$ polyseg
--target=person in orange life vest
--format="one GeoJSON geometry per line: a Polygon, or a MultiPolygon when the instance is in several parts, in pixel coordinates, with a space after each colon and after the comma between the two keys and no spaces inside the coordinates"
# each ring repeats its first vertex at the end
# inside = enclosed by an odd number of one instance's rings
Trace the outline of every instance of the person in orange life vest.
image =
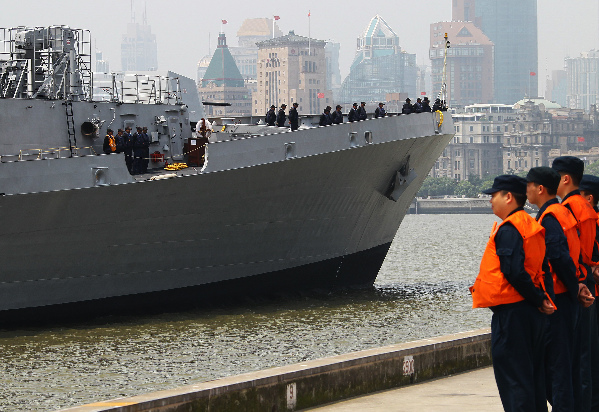
{"type": "Polygon", "coordinates": [[[548,293],[543,290],[547,288],[552,291],[552,282],[550,273],[544,271],[545,244],[543,227],[524,211],[527,183],[525,179],[514,175],[503,175],[495,178],[492,188],[482,192],[493,196],[490,201],[494,214],[502,220],[499,225],[495,224],[481,262],[479,273],[474,284],[470,289],[473,300],[473,307],[489,307],[493,313],[491,324],[492,338],[492,355],[495,378],[503,406],[505,411],[546,411],[546,397],[543,367],[545,348],[546,315],[552,314],[555,308],[548,293]]]}
{"type": "Polygon", "coordinates": [[[545,360],[545,375],[547,398],[555,411],[575,411],[575,397],[580,397],[580,387],[574,388],[573,375],[579,372],[579,362],[574,362],[574,350],[577,320],[579,316],[579,302],[588,307],[594,299],[586,286],[578,281],[578,260],[580,253],[580,243],[577,232],[577,222],[568,209],[559,203],[556,194],[560,179],[559,173],[548,167],[534,167],[527,173],[527,197],[529,202],[539,207],[536,219],[545,230],[546,259],[549,263],[554,285],[555,303],[558,309],[553,315],[548,317],[547,342],[545,360]],[[578,365],[574,369],[573,364],[578,365]]]}
{"type": "MultiPolygon", "coordinates": [[[[596,235],[596,223],[597,215],[585,199],[580,195],[579,186],[584,170],[584,164],[582,160],[572,156],[562,156],[554,159],[551,167],[560,174],[560,182],[558,187],[557,194],[562,200],[562,205],[569,209],[578,222],[578,228],[581,252],[579,260],[580,276],[579,280],[584,281],[591,293],[595,293],[595,284],[593,280],[592,271],[593,262],[592,258],[596,235]]],[[[580,355],[577,359],[580,363],[580,375],[573,376],[574,384],[574,389],[580,388],[582,394],[576,400],[576,411],[589,411],[593,408],[599,408],[599,351],[599,340],[596,305],[580,310],[578,342],[575,343],[575,352],[580,355]],[[575,381],[580,378],[579,384],[575,381]]]]}
{"type": "Polygon", "coordinates": [[[107,134],[105,137],[103,145],[103,152],[106,154],[110,154],[116,152],[116,141],[113,135],[113,130],[111,129],[107,129],[107,134]]]}
{"type": "MultiPolygon", "coordinates": [[[[599,211],[598,207],[599,197],[599,177],[587,174],[585,174],[581,180],[579,187],[580,194],[593,208],[598,218],[597,224],[599,225],[599,211]]],[[[599,226],[596,230],[595,247],[593,254],[593,260],[595,264],[593,268],[593,278],[596,284],[599,284],[599,226]]],[[[597,285],[596,287],[596,295],[597,293],[597,285]]]]}

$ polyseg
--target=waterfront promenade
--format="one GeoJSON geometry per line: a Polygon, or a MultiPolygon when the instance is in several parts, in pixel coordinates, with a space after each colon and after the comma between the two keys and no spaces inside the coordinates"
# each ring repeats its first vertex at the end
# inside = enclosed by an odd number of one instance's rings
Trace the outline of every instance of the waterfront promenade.
{"type": "MultiPolygon", "coordinates": [[[[491,365],[490,330],[484,329],[372,349],[234,376],[207,382],[131,397],[98,402],[68,409],[71,412],[93,412],[108,411],[131,412],[175,412],[192,410],[242,410],[246,412],[272,410],[298,410],[323,407],[336,407],[332,403],[350,400],[361,410],[366,408],[361,402],[372,402],[374,410],[436,410],[425,406],[419,407],[408,402],[425,401],[435,401],[433,396],[421,397],[421,389],[431,388],[431,393],[447,391],[447,396],[437,396],[437,402],[444,403],[443,398],[451,399],[457,396],[457,401],[451,400],[458,406],[465,402],[467,397],[500,405],[497,394],[490,401],[485,393],[471,392],[472,382],[486,381],[463,373],[474,370],[487,375],[487,384],[478,388],[496,392],[490,369],[478,369],[491,365]],[[406,400],[396,400],[394,394],[399,387],[416,388],[411,398],[408,392],[398,392],[397,396],[407,396],[406,400]],[[386,402],[390,405],[406,405],[408,409],[389,409],[378,402],[386,402]],[[445,383],[445,389],[436,389],[437,385],[445,383]],[[438,378],[458,379],[457,383],[438,378]],[[421,385],[427,381],[431,386],[421,385]]],[[[475,410],[489,410],[483,404],[475,410]]],[[[339,410],[351,410],[342,406],[339,410]]],[[[444,407],[439,408],[444,411],[451,410],[444,407]]]]}
{"type": "Polygon", "coordinates": [[[503,410],[495,382],[492,366],[401,388],[383,391],[318,407],[305,409],[302,411],[323,412],[377,412],[381,411],[394,412],[422,411],[433,412],[476,412],[480,411],[493,412],[499,412],[503,410]]]}

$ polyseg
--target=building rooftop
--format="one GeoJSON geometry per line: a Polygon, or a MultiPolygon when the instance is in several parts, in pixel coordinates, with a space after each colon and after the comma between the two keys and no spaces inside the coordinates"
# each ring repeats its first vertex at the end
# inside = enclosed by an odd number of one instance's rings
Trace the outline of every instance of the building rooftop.
{"type": "Polygon", "coordinates": [[[288,35],[278,37],[260,42],[257,43],[259,48],[273,47],[289,45],[303,45],[307,46],[309,42],[313,47],[325,47],[326,42],[322,40],[313,39],[303,36],[296,35],[292,29],[288,35]]]}
{"type": "MultiPolygon", "coordinates": [[[[250,18],[245,20],[244,21],[236,34],[239,37],[243,37],[268,36],[272,36],[273,24],[273,19],[267,18],[250,18]]],[[[283,35],[277,24],[275,22],[274,27],[275,37],[279,37],[283,35]]]]}
{"type": "Polygon", "coordinates": [[[202,87],[207,86],[211,82],[220,87],[244,87],[244,80],[226,44],[226,38],[224,33],[220,33],[218,41],[218,46],[214,53],[201,83],[202,87]]]}
{"type": "Polygon", "coordinates": [[[434,48],[444,44],[444,35],[447,34],[452,47],[456,46],[479,45],[493,45],[493,42],[484,34],[480,28],[476,27],[473,22],[441,22],[431,24],[431,44],[434,48]]]}
{"type": "Polygon", "coordinates": [[[543,104],[546,110],[553,109],[557,109],[562,108],[562,106],[555,102],[550,101],[545,99],[541,97],[537,97],[535,98],[525,98],[521,100],[514,104],[514,108],[518,109],[528,102],[533,102],[535,106],[536,105],[540,105],[543,104]]]}

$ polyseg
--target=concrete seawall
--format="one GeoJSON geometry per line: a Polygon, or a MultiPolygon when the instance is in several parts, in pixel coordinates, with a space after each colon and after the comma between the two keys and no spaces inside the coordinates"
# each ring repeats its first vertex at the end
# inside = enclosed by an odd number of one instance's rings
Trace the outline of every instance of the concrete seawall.
{"type": "Polygon", "coordinates": [[[491,350],[490,329],[485,329],[361,351],[302,363],[234,376],[193,385],[126,398],[94,403],[64,410],[71,412],[117,411],[126,412],[155,411],[159,412],[208,411],[282,411],[303,409],[374,392],[408,385],[484,366],[491,364],[491,350]]]}

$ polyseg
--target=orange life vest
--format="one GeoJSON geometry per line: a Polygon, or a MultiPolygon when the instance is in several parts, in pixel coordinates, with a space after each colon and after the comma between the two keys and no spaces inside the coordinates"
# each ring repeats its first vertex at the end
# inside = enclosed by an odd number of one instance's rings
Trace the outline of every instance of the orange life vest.
{"type": "Polygon", "coordinates": [[[544,236],[545,230],[538,222],[524,211],[520,210],[507,217],[504,221],[499,224],[495,223],[481,262],[479,273],[474,284],[470,289],[473,299],[473,308],[488,307],[518,302],[524,299],[508,281],[500,270],[500,261],[496,251],[495,237],[499,228],[509,221],[518,231],[523,239],[523,247],[525,256],[524,267],[526,271],[530,276],[535,286],[543,288],[543,273],[542,266],[546,249],[544,236]]]}
{"type": "MultiPolygon", "coordinates": [[[[558,221],[566,237],[568,243],[569,253],[573,261],[576,268],[576,275],[579,280],[580,278],[579,258],[580,254],[580,241],[578,237],[577,226],[577,222],[570,211],[562,205],[556,203],[548,206],[539,219],[539,223],[541,223],[546,215],[549,214],[553,215],[558,221]]],[[[567,291],[566,287],[560,279],[556,275],[552,267],[551,269],[552,277],[553,277],[554,289],[555,294],[563,293],[567,291]]]]}
{"type": "Polygon", "coordinates": [[[116,150],[116,141],[114,137],[115,136],[107,135],[109,146],[112,152],[115,152],[116,150]]]}
{"type": "MultiPolygon", "coordinates": [[[[577,227],[579,231],[580,246],[582,262],[590,266],[594,265],[592,258],[593,248],[595,241],[597,222],[597,214],[589,203],[580,195],[572,195],[562,202],[564,206],[568,205],[572,212],[578,223],[577,227]]],[[[581,264],[579,280],[581,281],[585,280],[587,276],[586,269],[581,264]]]]}

